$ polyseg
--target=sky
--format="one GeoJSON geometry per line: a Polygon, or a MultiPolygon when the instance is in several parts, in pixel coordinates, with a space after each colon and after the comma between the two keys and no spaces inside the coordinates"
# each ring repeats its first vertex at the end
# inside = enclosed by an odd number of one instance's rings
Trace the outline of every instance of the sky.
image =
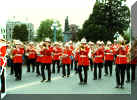
{"type": "MultiPolygon", "coordinates": [[[[3,24],[4,24],[7,19],[11,19],[14,15],[17,20],[26,21],[26,20],[34,24],[35,31],[39,26],[41,21],[45,20],[46,19],[54,19],[59,20],[62,25],[62,28],[64,28],[64,21],[67,15],[69,18],[69,24],[76,24],[82,27],[82,25],[86,19],[88,19],[89,16],[92,12],[93,7],[96,0],[0,0],[0,23],[3,24]]],[[[132,4],[133,5],[136,0],[127,0],[127,4],[130,8],[132,4]]]]}

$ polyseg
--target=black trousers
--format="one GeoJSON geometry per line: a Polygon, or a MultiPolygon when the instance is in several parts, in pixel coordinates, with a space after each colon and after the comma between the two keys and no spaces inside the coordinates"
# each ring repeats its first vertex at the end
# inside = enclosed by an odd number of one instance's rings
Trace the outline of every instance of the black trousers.
{"type": "Polygon", "coordinates": [[[71,70],[73,70],[73,62],[74,62],[72,58],[71,60],[71,70]]]}
{"type": "Polygon", "coordinates": [[[103,63],[94,63],[94,78],[96,81],[97,77],[97,67],[99,71],[98,74],[98,78],[101,79],[102,75],[102,73],[103,63]]]}
{"type": "MultiPolygon", "coordinates": [[[[3,71],[1,77],[1,93],[4,93],[5,91],[5,81],[4,70],[3,71]]],[[[1,72],[2,68],[0,65],[0,70],[1,72]]]]}
{"type": "Polygon", "coordinates": [[[112,74],[112,65],[113,61],[105,61],[105,65],[104,63],[105,67],[105,74],[108,75],[108,67],[109,69],[110,77],[112,74]]]}
{"type": "Polygon", "coordinates": [[[127,81],[130,81],[130,79],[132,80],[135,80],[135,74],[136,64],[127,64],[126,70],[127,76],[127,81]],[[130,74],[130,69],[131,71],[131,75],[130,74]],[[130,76],[132,77],[130,78],[130,77],[130,76]]]}
{"type": "Polygon", "coordinates": [[[55,73],[55,65],[57,62],[57,69],[58,67],[57,71],[59,74],[60,70],[60,60],[56,60],[52,62],[54,63],[53,64],[52,73],[55,73]]]}
{"type": "Polygon", "coordinates": [[[41,70],[42,79],[45,80],[46,80],[45,73],[45,66],[48,72],[48,80],[51,80],[51,64],[42,63],[41,70]]]}
{"type": "Polygon", "coordinates": [[[14,63],[15,75],[16,79],[17,79],[21,80],[22,78],[22,63],[14,63]]]}
{"type": "Polygon", "coordinates": [[[37,75],[40,75],[40,71],[39,68],[41,65],[41,63],[37,62],[36,63],[36,71],[37,75]]]}
{"type": "Polygon", "coordinates": [[[88,73],[87,74],[88,68],[88,66],[78,66],[78,70],[80,82],[84,82],[87,83],[88,73]],[[82,73],[82,68],[84,71],[84,78],[83,80],[82,73]]]}
{"type": "Polygon", "coordinates": [[[63,64],[62,68],[62,72],[63,76],[66,76],[66,65],[67,67],[67,75],[70,75],[70,64],[63,64]]]}
{"type": "Polygon", "coordinates": [[[78,61],[75,60],[74,65],[75,63],[75,68],[74,69],[77,74],[78,72],[78,65],[77,67],[78,61]]]}
{"type": "Polygon", "coordinates": [[[35,70],[35,59],[27,59],[27,72],[30,72],[30,66],[32,63],[32,72],[36,71],[35,70]]]}
{"type": "Polygon", "coordinates": [[[92,72],[93,69],[93,62],[91,58],[89,59],[90,61],[90,68],[92,72]]]}
{"type": "Polygon", "coordinates": [[[116,64],[116,81],[117,85],[119,85],[123,86],[124,85],[125,75],[126,64],[116,64]]]}
{"type": "Polygon", "coordinates": [[[10,74],[14,74],[15,72],[13,61],[11,59],[11,66],[10,64],[11,67],[10,74]]]}

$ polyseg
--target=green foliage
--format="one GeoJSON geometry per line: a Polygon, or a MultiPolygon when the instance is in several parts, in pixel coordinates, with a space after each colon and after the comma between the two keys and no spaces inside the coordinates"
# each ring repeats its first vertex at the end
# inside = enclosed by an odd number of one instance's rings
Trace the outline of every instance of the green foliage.
{"type": "Polygon", "coordinates": [[[128,33],[124,34],[123,36],[127,43],[130,41],[130,34],[128,33]]]}
{"type": "Polygon", "coordinates": [[[85,21],[83,25],[83,27],[80,33],[79,39],[83,38],[81,37],[86,37],[87,40],[95,41],[99,40],[108,41],[106,40],[111,40],[113,39],[113,35],[117,32],[118,32],[123,35],[125,30],[129,27],[130,19],[130,12],[129,8],[125,5],[122,4],[122,1],[124,0],[105,0],[105,2],[96,2],[93,9],[93,13],[89,16],[88,20],[85,21]]]}
{"type": "MultiPolygon", "coordinates": [[[[53,42],[54,33],[53,35],[53,29],[52,31],[51,27],[54,22],[54,20],[52,19],[47,19],[41,22],[39,27],[37,31],[37,34],[38,36],[36,40],[39,41],[41,41],[45,39],[45,37],[49,37],[53,42]]],[[[56,33],[56,39],[59,41],[63,40],[62,39],[62,32],[61,25],[59,21],[57,21],[57,25],[58,29],[56,33]]]]}
{"type": "Polygon", "coordinates": [[[13,39],[18,39],[22,41],[28,41],[28,32],[26,24],[22,24],[20,25],[16,25],[13,30],[13,39]]]}

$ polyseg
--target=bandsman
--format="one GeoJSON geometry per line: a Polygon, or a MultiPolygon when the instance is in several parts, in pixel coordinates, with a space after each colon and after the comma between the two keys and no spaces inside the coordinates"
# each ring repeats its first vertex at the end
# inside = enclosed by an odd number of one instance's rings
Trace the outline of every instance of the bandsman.
{"type": "Polygon", "coordinates": [[[86,72],[88,72],[88,68],[90,63],[88,56],[89,50],[88,46],[85,44],[87,43],[85,38],[84,37],[81,41],[81,46],[80,44],[79,51],[78,64],[78,70],[80,82],[79,84],[81,85],[84,84],[84,85],[87,84],[88,73],[86,72]],[[84,79],[82,76],[82,68],[84,71],[84,79]]]}
{"type": "Polygon", "coordinates": [[[55,65],[57,62],[57,73],[60,73],[60,58],[62,51],[62,50],[59,43],[57,42],[55,42],[55,47],[53,47],[53,64],[52,73],[55,73],[55,65]]]}
{"type": "Polygon", "coordinates": [[[70,72],[71,58],[71,49],[68,47],[70,47],[68,43],[66,43],[65,46],[65,48],[63,48],[61,57],[60,58],[62,62],[63,66],[62,67],[62,72],[63,76],[61,77],[69,77],[70,76],[70,72]],[[66,73],[66,66],[67,68],[67,76],[66,73]]]}
{"type": "Polygon", "coordinates": [[[36,50],[33,42],[30,42],[27,48],[26,49],[26,53],[25,53],[27,57],[27,72],[30,72],[30,65],[32,65],[32,72],[36,71],[35,70],[35,62],[37,54],[36,56],[36,50]]]}
{"type": "Polygon", "coordinates": [[[124,39],[121,39],[120,43],[121,43],[119,48],[117,49],[116,54],[116,58],[115,62],[116,66],[116,84],[117,82],[116,88],[124,88],[125,75],[125,71],[127,63],[127,58],[128,60],[127,55],[127,51],[125,45],[124,39]]]}
{"type": "Polygon", "coordinates": [[[96,49],[94,50],[93,57],[94,61],[93,59],[94,65],[94,76],[93,80],[97,80],[97,68],[99,70],[98,75],[98,79],[101,79],[102,75],[102,71],[104,60],[104,50],[102,49],[101,42],[99,41],[97,41],[96,45],[96,49]]]}
{"type": "Polygon", "coordinates": [[[6,48],[7,50],[6,45],[6,41],[3,36],[4,35],[0,34],[0,69],[1,83],[1,93],[5,93],[5,84],[6,76],[5,78],[6,74],[5,75],[6,68],[5,70],[6,64],[6,58],[5,60],[6,52],[6,48]]]}
{"type": "Polygon", "coordinates": [[[22,45],[21,41],[17,40],[15,44],[16,46],[16,48],[12,51],[13,61],[15,72],[15,78],[16,82],[17,80],[21,80],[22,78],[22,68],[23,58],[24,50],[21,49],[21,45],[22,45]]]}
{"type": "Polygon", "coordinates": [[[112,66],[114,59],[114,50],[113,50],[111,41],[107,41],[106,47],[104,48],[105,50],[104,51],[104,55],[105,65],[104,63],[105,67],[105,76],[109,75],[108,74],[108,67],[109,69],[110,76],[112,76],[112,66]]]}
{"type": "Polygon", "coordinates": [[[51,71],[52,57],[53,48],[51,46],[51,42],[49,38],[46,38],[43,45],[44,46],[42,52],[42,56],[43,54],[42,59],[41,64],[42,62],[41,70],[42,78],[41,82],[46,82],[44,81],[49,82],[51,81],[51,71]],[[45,66],[48,73],[48,80],[46,80],[45,73],[45,66]]]}

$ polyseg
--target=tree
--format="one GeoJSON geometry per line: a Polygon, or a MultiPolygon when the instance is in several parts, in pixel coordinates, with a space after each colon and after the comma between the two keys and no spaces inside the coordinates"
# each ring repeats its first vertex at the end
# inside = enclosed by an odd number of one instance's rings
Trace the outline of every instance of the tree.
{"type": "Polygon", "coordinates": [[[14,29],[13,30],[13,39],[18,39],[22,41],[27,41],[28,39],[28,32],[26,24],[22,24],[20,25],[15,25],[14,29]]]}
{"type": "Polygon", "coordinates": [[[103,0],[99,1],[99,0],[95,3],[93,10],[93,11],[92,15],[91,13],[88,19],[84,22],[82,29],[80,33],[79,39],[83,38],[81,37],[85,37],[89,40],[94,41],[101,40],[105,41],[114,39],[113,38],[113,36],[116,32],[120,32],[118,33],[123,34],[125,30],[129,27],[130,19],[130,13],[129,8],[125,5],[123,5],[124,0],[103,0]]]}
{"type": "MultiPolygon", "coordinates": [[[[54,22],[54,20],[52,19],[47,19],[41,22],[39,27],[37,31],[37,36],[38,34],[37,41],[41,41],[45,39],[45,37],[49,37],[52,41],[53,40],[54,34],[53,33],[53,29],[52,31],[51,27],[54,22]]],[[[56,33],[56,39],[59,41],[63,40],[62,39],[62,32],[61,25],[59,21],[57,21],[57,25],[58,29],[56,33]]]]}

